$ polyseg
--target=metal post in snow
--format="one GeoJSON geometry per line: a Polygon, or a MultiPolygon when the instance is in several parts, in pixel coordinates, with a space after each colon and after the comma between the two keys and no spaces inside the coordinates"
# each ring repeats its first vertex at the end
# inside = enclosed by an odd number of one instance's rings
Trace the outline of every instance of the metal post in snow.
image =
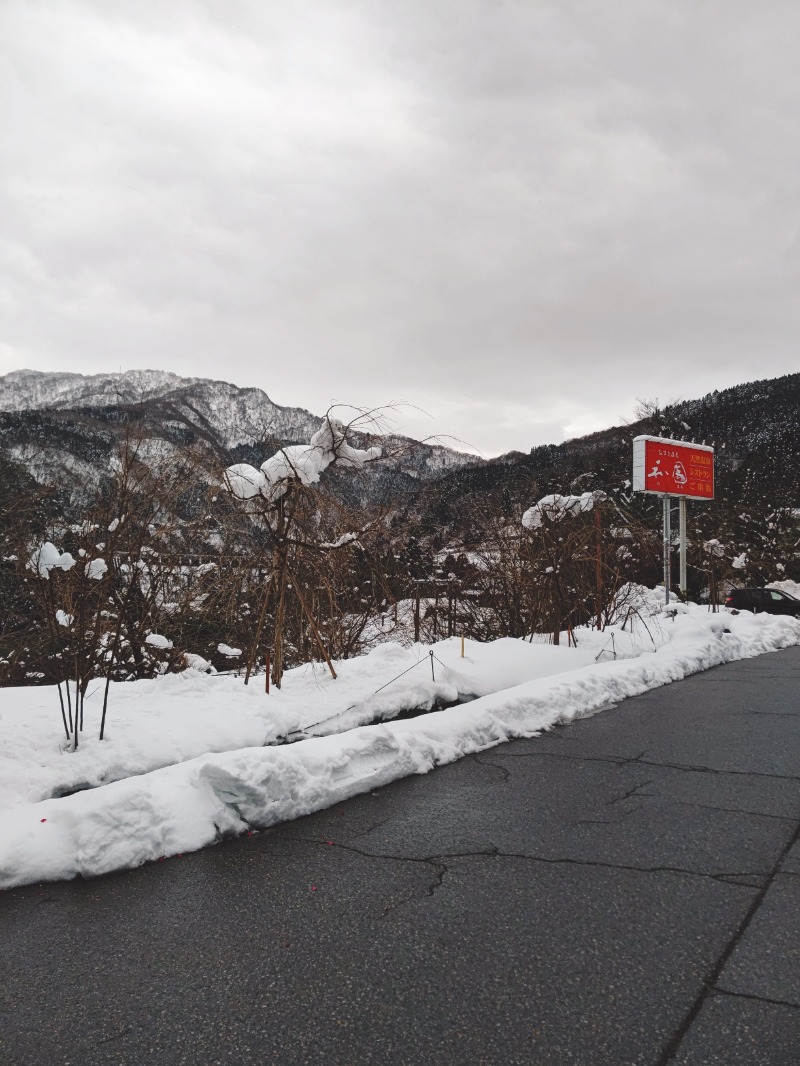
{"type": "Polygon", "coordinates": [[[599,508],[595,507],[594,514],[596,533],[596,542],[595,546],[596,552],[595,561],[596,575],[595,607],[596,615],[596,628],[598,632],[602,629],[602,537],[601,516],[599,508]]]}
{"type": "Polygon", "coordinates": [[[687,594],[687,499],[683,496],[679,498],[679,539],[680,543],[679,552],[680,566],[679,583],[679,587],[682,599],[686,600],[687,594]]]}
{"type": "Polygon", "coordinates": [[[671,529],[671,500],[669,495],[665,494],[663,498],[663,579],[665,590],[665,604],[668,605],[670,601],[670,586],[671,582],[670,553],[671,529]]]}

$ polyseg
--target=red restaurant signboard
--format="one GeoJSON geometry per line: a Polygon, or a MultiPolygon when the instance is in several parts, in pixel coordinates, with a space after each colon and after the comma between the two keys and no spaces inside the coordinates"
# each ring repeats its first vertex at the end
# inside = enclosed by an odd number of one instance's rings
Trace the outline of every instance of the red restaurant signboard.
{"type": "Polygon", "coordinates": [[[648,436],[637,436],[633,442],[633,490],[642,492],[708,500],[714,498],[714,449],[708,446],[648,436]]]}

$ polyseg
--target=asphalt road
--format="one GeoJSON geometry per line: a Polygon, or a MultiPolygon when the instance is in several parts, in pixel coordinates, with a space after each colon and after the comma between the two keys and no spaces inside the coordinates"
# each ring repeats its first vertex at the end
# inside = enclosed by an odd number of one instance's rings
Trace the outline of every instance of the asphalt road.
{"type": "Polygon", "coordinates": [[[800,1056],[800,648],[708,671],[535,739],[508,743],[295,822],[193,854],[94,880],[32,886],[0,894],[0,1064],[99,1064],[554,1064],[797,1065],[800,1056]]]}

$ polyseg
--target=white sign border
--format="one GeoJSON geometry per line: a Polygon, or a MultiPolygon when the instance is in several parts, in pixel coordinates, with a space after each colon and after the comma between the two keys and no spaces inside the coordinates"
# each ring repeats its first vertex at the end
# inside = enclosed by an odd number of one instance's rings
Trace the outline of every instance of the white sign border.
{"type": "MultiPolygon", "coordinates": [[[[649,442],[671,446],[677,446],[707,452],[714,454],[713,446],[678,440],[646,435],[639,435],[633,439],[633,470],[632,485],[633,491],[660,496],[664,496],[663,492],[646,488],[645,443],[649,442]]],[[[676,498],[702,500],[709,502],[715,498],[716,492],[716,469],[714,475],[714,495],[710,497],[706,495],[699,496],[686,493],[670,493],[676,498]]]]}

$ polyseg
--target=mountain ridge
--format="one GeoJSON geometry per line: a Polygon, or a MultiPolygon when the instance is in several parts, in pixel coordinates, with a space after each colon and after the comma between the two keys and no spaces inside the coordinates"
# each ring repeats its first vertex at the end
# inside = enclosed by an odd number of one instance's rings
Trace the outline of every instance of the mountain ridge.
{"type": "MultiPolygon", "coordinates": [[[[277,447],[306,442],[322,423],[322,418],[301,407],[284,407],[273,402],[264,390],[206,378],[185,378],[168,371],[140,370],[91,375],[71,373],[18,370],[0,377],[0,441],[10,458],[25,465],[39,481],[62,480],[66,483],[93,480],[93,465],[105,466],[124,426],[135,424],[139,432],[177,447],[203,440],[216,454],[221,466],[240,461],[261,462],[277,447]]],[[[381,463],[405,480],[435,476],[448,468],[473,465],[477,458],[437,443],[421,442],[390,434],[383,438],[389,457],[381,463]]],[[[364,437],[375,435],[365,423],[364,437]]]]}

